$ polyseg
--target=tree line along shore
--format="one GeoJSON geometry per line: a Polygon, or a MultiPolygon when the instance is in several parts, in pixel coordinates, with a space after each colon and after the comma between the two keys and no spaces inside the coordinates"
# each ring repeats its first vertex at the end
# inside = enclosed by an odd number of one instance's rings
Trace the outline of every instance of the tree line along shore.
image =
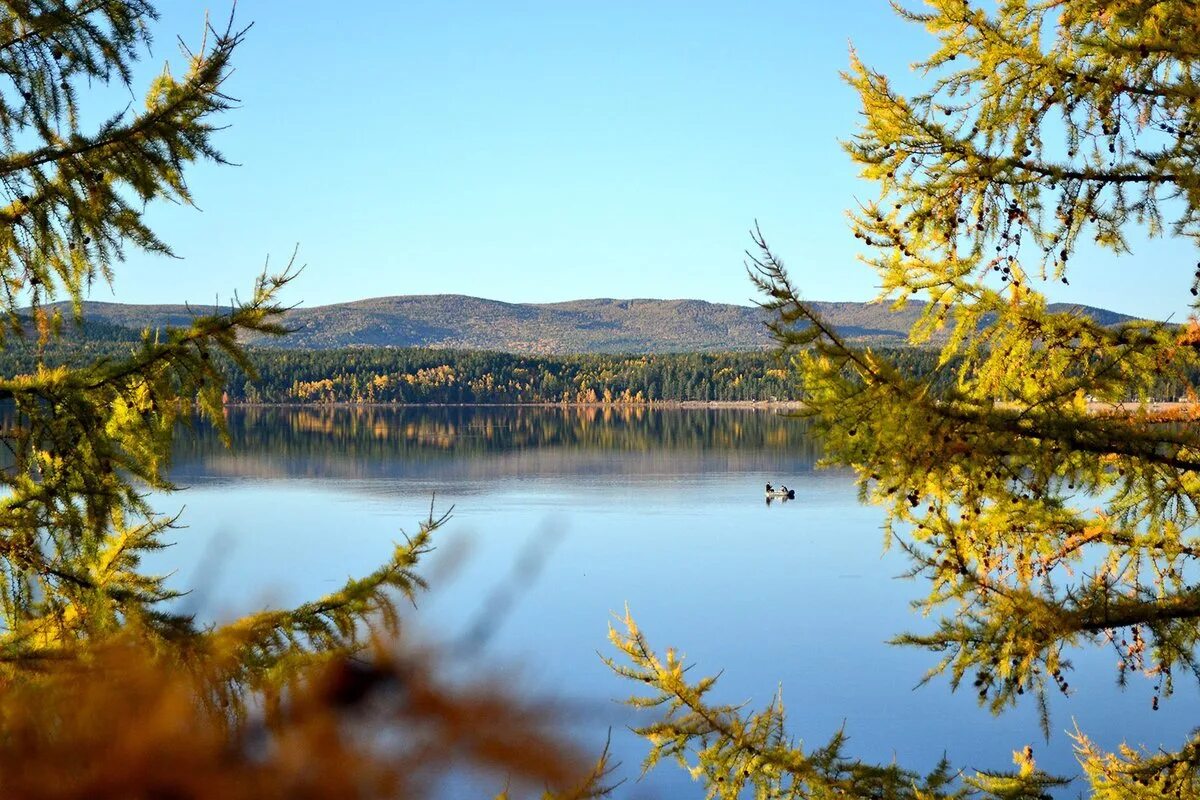
{"type": "MultiPolygon", "coordinates": [[[[231,366],[224,397],[227,405],[648,405],[663,407],[798,407],[802,388],[791,366],[769,350],[719,353],[534,355],[431,348],[350,348],[325,350],[253,349],[248,353],[257,375],[240,374],[231,366]]],[[[136,344],[128,341],[66,340],[41,348],[17,346],[0,354],[0,368],[10,375],[35,373],[40,365],[79,364],[91,359],[125,357],[136,344]]],[[[919,378],[936,373],[938,351],[916,347],[879,349],[904,373],[919,378]]],[[[1199,374],[1188,381],[1164,380],[1154,393],[1154,400],[1173,402],[1182,399],[1200,378],[1199,374]]]]}

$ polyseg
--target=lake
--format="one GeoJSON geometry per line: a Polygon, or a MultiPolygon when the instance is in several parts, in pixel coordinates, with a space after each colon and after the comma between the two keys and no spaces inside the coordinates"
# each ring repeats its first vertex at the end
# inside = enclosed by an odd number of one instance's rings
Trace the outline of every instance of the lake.
{"type": "Polygon", "coordinates": [[[766,411],[524,408],[230,409],[231,450],[203,426],[180,438],[171,475],[186,490],[154,499],[160,512],[184,511],[176,546],[154,555],[150,568],[177,569],[172,585],[197,590],[180,602],[206,620],[222,620],[249,610],[309,600],[384,562],[400,535],[430,513],[454,510],[422,572],[432,585],[407,618],[423,638],[452,649],[456,670],[499,676],[527,694],[570,703],[572,733],[585,749],[598,752],[609,730],[624,783],[617,797],[702,797],[698,784],[668,763],[640,782],[635,779],[647,746],[626,728],[642,719],[617,702],[639,688],[611,674],[597,654],[614,655],[606,640],[607,624],[628,605],[655,648],[679,647],[701,675],[724,671],[714,697],[763,707],[781,685],[793,735],[816,746],[845,724],[854,756],[927,770],[946,752],[958,768],[1009,769],[1013,751],[1032,743],[1039,767],[1077,774],[1068,732],[1076,726],[1112,748],[1126,735],[1132,743],[1178,745],[1197,720],[1198,687],[1184,678],[1157,714],[1150,711],[1151,683],[1134,677],[1125,691],[1116,687],[1115,655],[1097,648],[1075,652],[1070,695],[1050,697],[1052,739],[1043,741],[1033,700],[996,718],[979,706],[971,688],[953,694],[942,678],[914,689],[935,655],[885,644],[898,632],[931,628],[908,604],[926,593],[924,582],[899,579],[908,564],[896,549],[884,554],[880,509],[860,504],[849,472],[816,469],[819,449],[801,421],[766,411]],[[794,502],[765,504],[762,487],[769,481],[795,488],[794,502]]]}

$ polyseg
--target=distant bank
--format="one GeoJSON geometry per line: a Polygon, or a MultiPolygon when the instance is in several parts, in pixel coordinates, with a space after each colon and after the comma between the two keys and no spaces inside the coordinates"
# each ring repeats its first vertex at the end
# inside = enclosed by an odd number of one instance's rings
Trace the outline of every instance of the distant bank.
{"type": "MultiPolygon", "coordinates": [[[[293,309],[284,316],[284,323],[295,331],[286,337],[255,342],[289,350],[324,350],[350,347],[373,348],[429,348],[491,351],[534,356],[564,356],[584,354],[655,354],[768,350],[773,343],[764,324],[765,314],[758,306],[714,303],[693,299],[586,299],[552,303],[511,303],[460,295],[404,295],[293,309]]],[[[810,303],[850,341],[897,347],[905,346],[908,332],[926,305],[914,300],[898,311],[879,303],[814,301],[810,303]]],[[[84,302],[83,316],[103,336],[135,336],[142,328],[187,325],[196,314],[214,312],[214,306],[146,305],[84,302]]],[[[1075,311],[1108,326],[1133,319],[1117,312],[1086,306],[1051,304],[1050,311],[1075,311]]],[[[64,318],[72,314],[64,305],[64,318]]]]}
{"type": "MultiPolygon", "coordinates": [[[[225,403],[226,407],[237,408],[352,409],[395,408],[557,408],[611,410],[735,409],[785,411],[798,411],[804,408],[803,400],[664,401],[648,401],[628,403],[578,402],[528,402],[524,403],[480,402],[452,403],[426,402],[397,403],[393,402],[251,402],[230,400],[225,403]]],[[[1154,401],[1143,406],[1132,402],[1114,404],[1093,402],[1086,405],[1089,413],[1103,415],[1146,412],[1150,418],[1165,421],[1200,421],[1200,402],[1176,401],[1154,401]]]]}
{"type": "Polygon", "coordinates": [[[612,410],[636,409],[641,410],[706,409],[738,409],[787,411],[803,409],[804,403],[798,400],[776,401],[745,400],[747,401],[651,401],[629,403],[597,403],[577,402],[555,403],[546,402],[512,403],[481,402],[453,403],[416,402],[412,403],[322,402],[297,403],[293,402],[261,402],[227,401],[225,405],[231,408],[364,409],[379,408],[558,408],[612,410]]]}
{"type": "MultiPolygon", "coordinates": [[[[450,350],[439,348],[352,348],[330,350],[250,349],[255,377],[231,369],[225,396],[229,404],[353,405],[501,405],[660,406],[767,407],[786,404],[802,396],[802,388],[792,367],[770,350],[705,353],[535,356],[488,351],[450,350]]],[[[13,375],[34,373],[40,365],[89,363],[99,358],[122,359],[134,344],[118,329],[108,328],[109,338],[67,339],[41,350],[15,345],[0,352],[0,374],[13,375]]],[[[933,349],[878,347],[874,351],[888,358],[904,374],[914,378],[935,375],[938,388],[954,379],[950,371],[937,372],[938,352],[933,349]]],[[[1199,374],[1152,387],[1152,396],[1165,399],[1182,397],[1200,382],[1199,374]]]]}

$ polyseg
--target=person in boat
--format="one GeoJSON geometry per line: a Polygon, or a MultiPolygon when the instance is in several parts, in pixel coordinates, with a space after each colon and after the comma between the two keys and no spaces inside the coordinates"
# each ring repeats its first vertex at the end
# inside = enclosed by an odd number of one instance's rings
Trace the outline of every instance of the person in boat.
{"type": "Polygon", "coordinates": [[[768,482],[766,485],[766,492],[768,493],[772,493],[773,491],[772,485],[768,482]]]}

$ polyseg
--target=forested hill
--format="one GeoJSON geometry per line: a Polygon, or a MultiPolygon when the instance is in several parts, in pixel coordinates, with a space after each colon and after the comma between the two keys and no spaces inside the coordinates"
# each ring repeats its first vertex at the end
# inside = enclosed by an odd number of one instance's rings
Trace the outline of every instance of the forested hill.
{"type": "MultiPolygon", "coordinates": [[[[459,295],[410,295],[367,299],[353,302],[294,309],[287,314],[286,323],[297,330],[292,334],[269,345],[302,351],[348,347],[426,347],[546,354],[710,352],[763,349],[771,345],[763,324],[764,313],[758,307],[712,303],[696,300],[594,299],[545,304],[508,303],[459,295]]],[[[922,304],[916,301],[897,313],[880,304],[845,302],[813,302],[814,306],[850,339],[888,345],[901,345],[922,304]]],[[[83,316],[92,322],[136,328],[186,324],[195,313],[208,313],[212,307],[172,305],[132,305],[88,301],[83,316]]],[[[1050,310],[1077,308],[1107,325],[1133,318],[1103,309],[1058,304],[1050,310]]]]}

